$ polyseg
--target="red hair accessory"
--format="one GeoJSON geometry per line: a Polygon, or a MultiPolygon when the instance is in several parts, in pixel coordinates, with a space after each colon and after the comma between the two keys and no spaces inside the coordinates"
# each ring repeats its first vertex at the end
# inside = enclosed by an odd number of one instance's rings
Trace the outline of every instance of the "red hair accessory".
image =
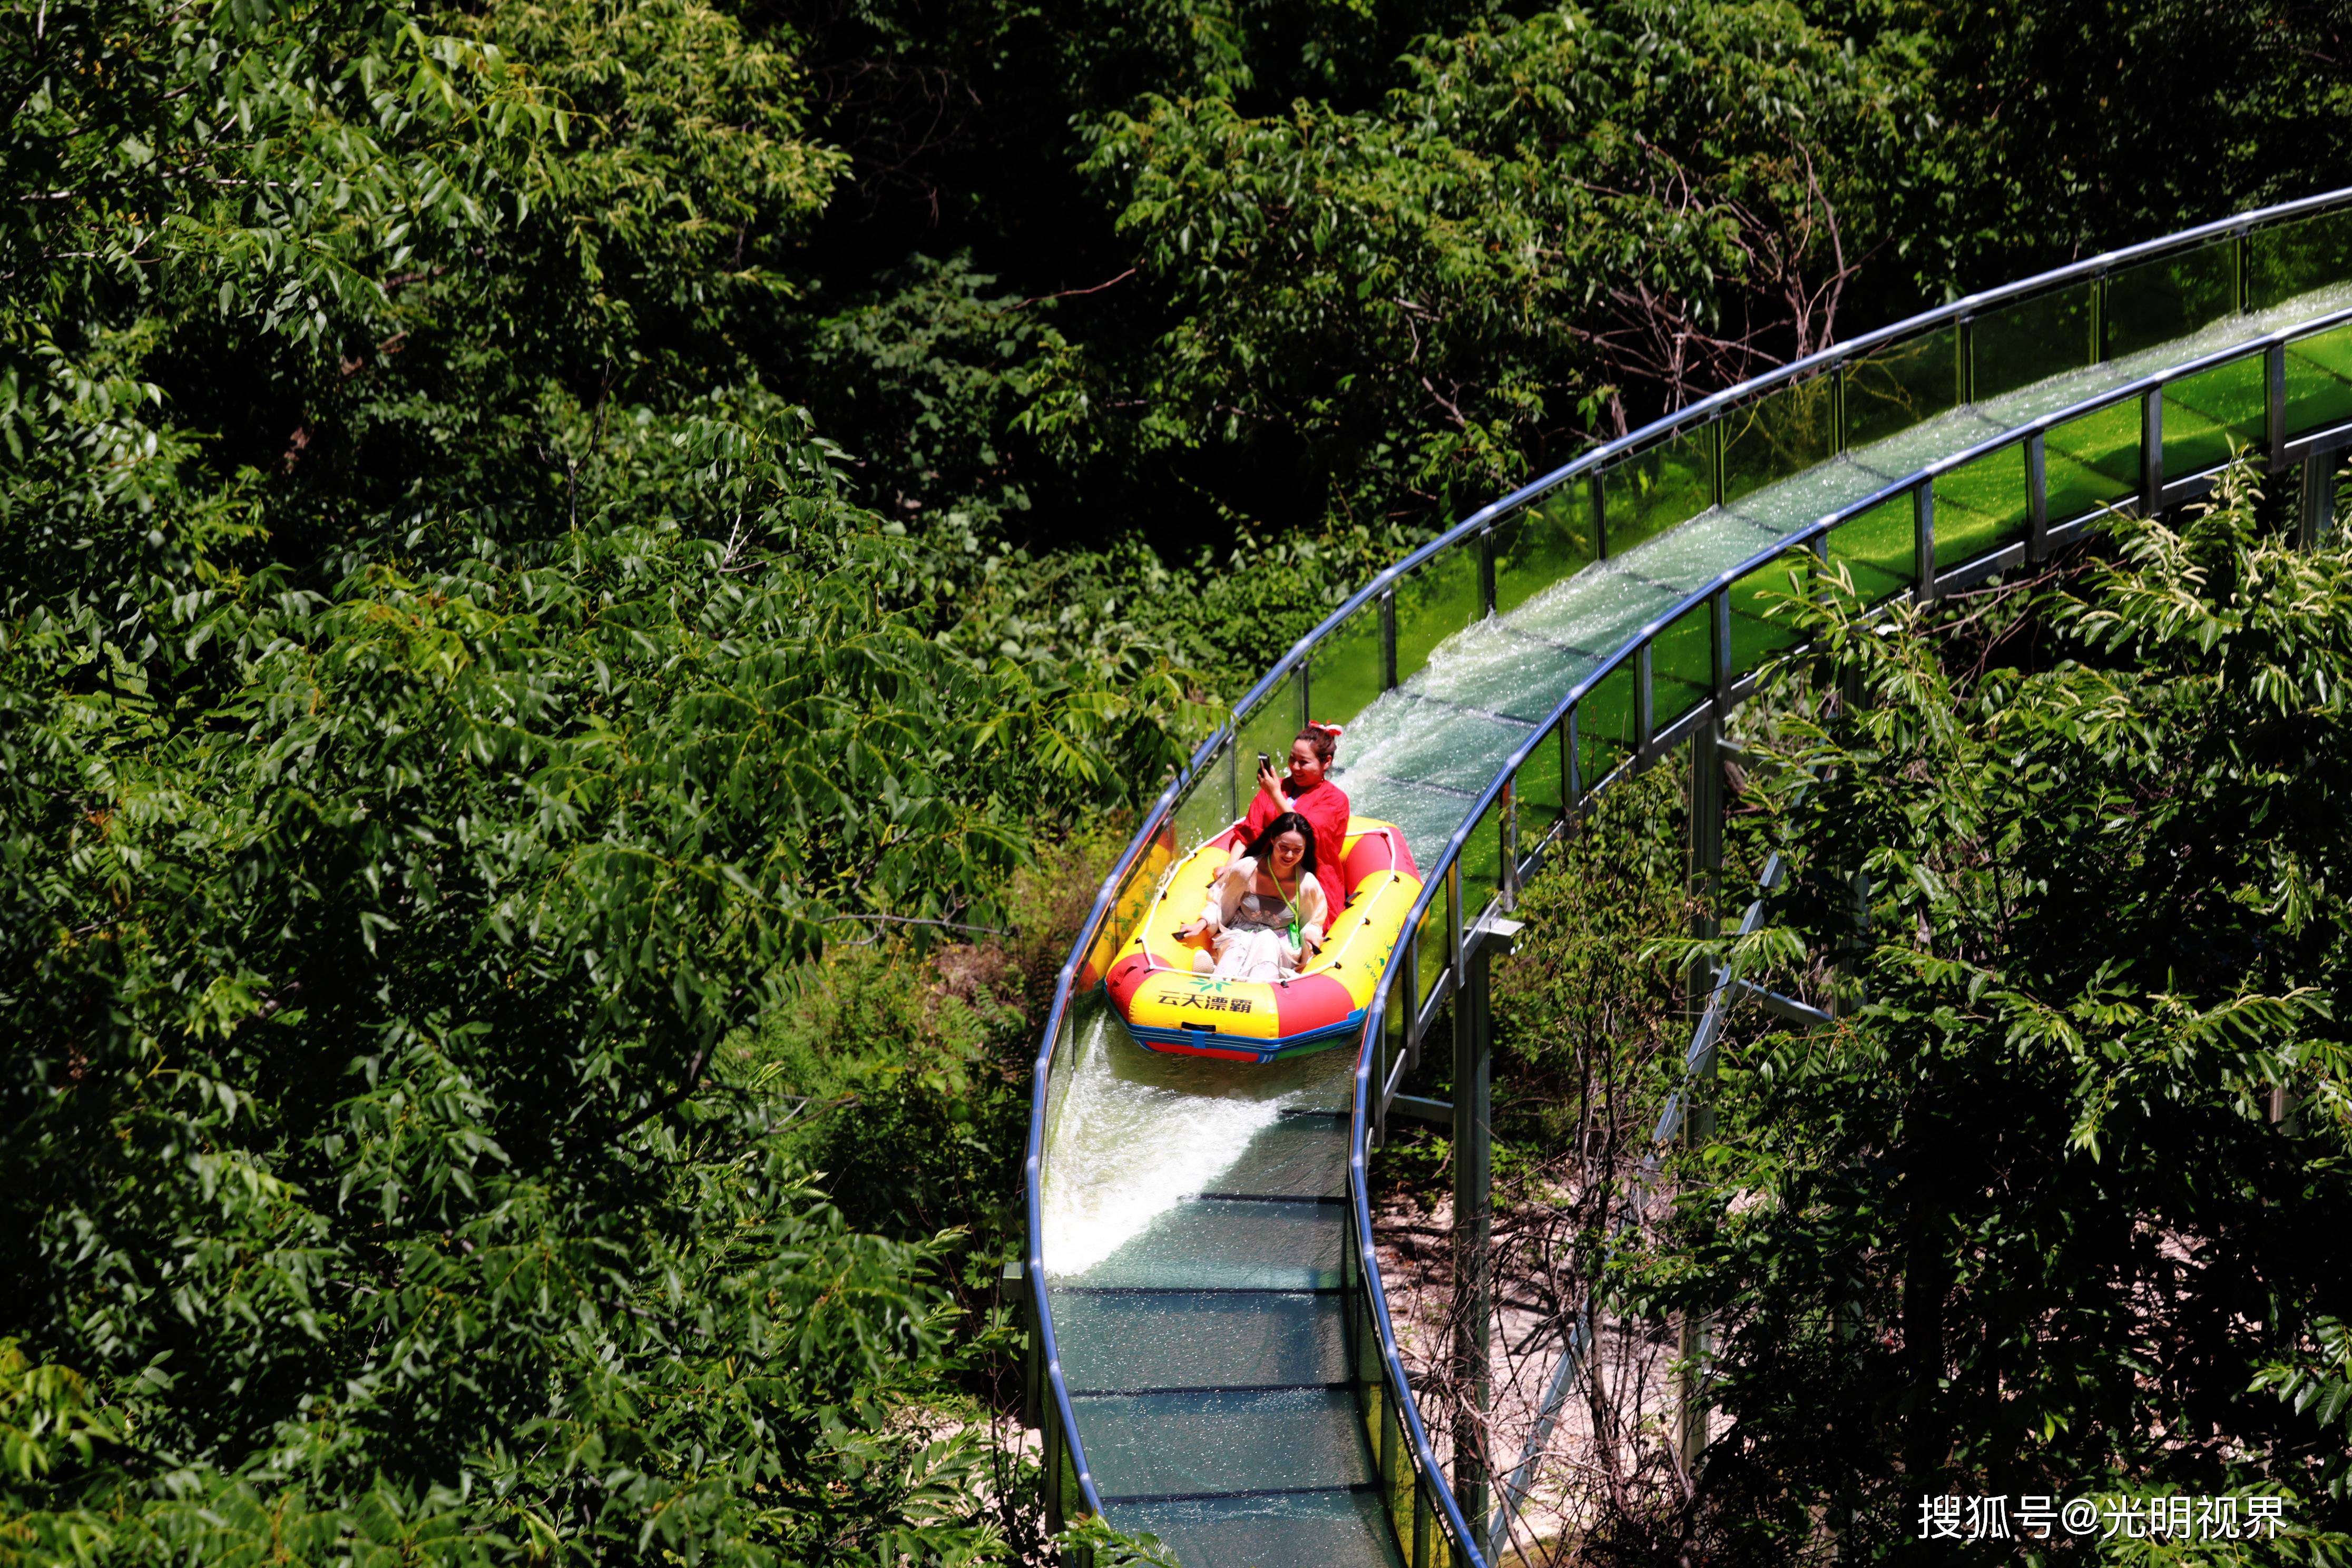
{"type": "Polygon", "coordinates": [[[1342,726],[1337,724],[1318,722],[1309,721],[1309,727],[1319,730],[1328,734],[1335,742],[1343,736],[1344,731],[1342,726]]]}

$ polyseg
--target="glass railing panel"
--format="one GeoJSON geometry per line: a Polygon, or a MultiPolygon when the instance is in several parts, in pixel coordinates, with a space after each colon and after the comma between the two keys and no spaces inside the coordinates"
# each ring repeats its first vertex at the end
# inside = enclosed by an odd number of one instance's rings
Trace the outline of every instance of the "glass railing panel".
{"type": "Polygon", "coordinates": [[[1753,671],[1773,655],[1795,646],[1801,640],[1792,601],[1803,598],[1816,563],[1810,552],[1791,552],[1738,578],[1729,588],[1731,632],[1730,667],[1735,678],[1753,671]]]}
{"type": "Polygon", "coordinates": [[[1423,1007],[1451,964],[1451,909],[1450,889],[1441,879],[1416,931],[1414,951],[1415,973],[1415,1007],[1423,1007]]]}
{"type": "Polygon", "coordinates": [[[2141,263],[2109,275],[2104,310],[2104,358],[2120,358],[2189,334],[2236,310],[2236,240],[2225,236],[2190,250],[2141,263]]]}
{"type": "Polygon", "coordinates": [[[1138,928],[1158,886],[1159,879],[1174,859],[1176,830],[1171,821],[1155,833],[1126,873],[1086,953],[1077,983],[1081,987],[1090,985],[1107,975],[1118,949],[1138,928]]]}
{"type": "Polygon", "coordinates": [[[1859,601],[1865,605],[1874,605],[1916,586],[1915,502],[1907,492],[1881,502],[1830,530],[1827,538],[1827,568],[1832,577],[1842,569],[1859,601]]]}
{"type": "Polygon", "coordinates": [[[1047,1084],[1045,1110],[1045,1135],[1042,1141],[1041,1156],[1046,1167],[1041,1173],[1041,1184],[1053,1178],[1050,1167],[1056,1143],[1052,1131],[1057,1126],[1076,1075],[1077,1052],[1077,1024],[1075,1006],[1066,1007],[1059,1023],[1047,1065],[1047,1084]]]}
{"type": "Polygon", "coordinates": [[[2094,334],[2095,281],[2086,282],[1988,310],[1974,319],[1970,330],[1972,401],[1982,402],[2063,372],[2096,362],[2099,348],[2094,334]]]}
{"type": "Polygon", "coordinates": [[[2262,310],[2328,285],[2352,279],[2352,210],[2337,210],[2259,229],[2249,236],[2249,301],[2251,309],[2262,310]]]}
{"type": "Polygon", "coordinates": [[[1424,1481],[1423,1488],[1431,1493],[1425,1505],[1430,1515],[1428,1532],[1427,1568],[1453,1568],[1457,1559],[1452,1538],[1445,1526],[1443,1513],[1434,1495],[1433,1482],[1424,1481]]]}
{"type": "Polygon", "coordinates": [[[1496,613],[1508,613],[1558,582],[1573,575],[1596,557],[1596,536],[1591,513],[1591,485],[1581,474],[1529,502],[1496,525],[1494,537],[1496,613]]]}
{"type": "Polygon", "coordinates": [[[1621,556],[1636,545],[1708,510],[1714,502],[1713,431],[1704,428],[1682,434],[1612,463],[1601,471],[1602,531],[1608,556],[1621,556]]]}
{"type": "Polygon", "coordinates": [[[1954,407],[1959,399],[1956,327],[1948,326],[1880,347],[1848,362],[1843,369],[1846,447],[1858,447],[1886,438],[1954,407]]]}
{"type": "Polygon", "coordinates": [[[1314,721],[1328,723],[1348,724],[1380,697],[1386,684],[1381,604],[1375,599],[1367,603],[1331,630],[1310,654],[1308,693],[1314,721]]]}
{"type": "Polygon", "coordinates": [[[1472,923],[1499,898],[1503,885],[1502,872],[1503,861],[1502,828],[1507,813],[1507,800],[1500,794],[1480,816],[1465,843],[1460,858],[1461,885],[1465,924],[1472,923]]]}
{"type": "Polygon", "coordinates": [[[2293,437],[2352,420],[2352,322],[2290,342],[2285,347],[2287,433],[2293,437]]]}
{"type": "Polygon", "coordinates": [[[1629,659],[1594,686],[1577,705],[1578,783],[1582,790],[1591,792],[1633,753],[1638,742],[1633,661],[1629,659]]]}
{"type": "Polygon", "coordinates": [[[1395,1062],[1406,1050],[1412,1016],[1410,1000],[1411,978],[1399,968],[1389,984],[1382,1019],[1385,1050],[1382,1059],[1383,1085],[1395,1062]]]}
{"type": "Polygon", "coordinates": [[[2044,474],[2047,520],[2053,525],[2067,523],[2137,495],[2140,486],[2141,409],[2136,399],[2098,409],[2051,427],[2044,437],[2044,474]]]}
{"type": "Polygon", "coordinates": [[[1817,376],[1780,388],[1723,415],[1721,424],[1724,501],[1728,506],[1749,494],[1828,460],[1837,450],[1833,380],[1827,376],[1817,376]]]}
{"type": "Polygon", "coordinates": [[[1656,635],[1652,647],[1652,717],[1654,729],[1661,731],[1696,708],[1713,694],[1713,607],[1705,600],[1684,611],[1656,635]]]}
{"type": "Polygon", "coordinates": [[[1092,1516],[1076,1473],[1075,1456],[1066,1440],[1056,1445],[1056,1486],[1063,1519],[1073,1521],[1092,1516]]]}
{"type": "Polygon", "coordinates": [[[1378,1408],[1374,1415],[1375,1458],[1383,1500],[1399,1542],[1406,1553],[1410,1553],[1414,1508],[1415,1473],[1410,1458],[1409,1439],[1398,1405],[1383,1384],[1378,1389],[1378,1408]]]}
{"type": "Polygon", "coordinates": [[[1935,567],[1939,573],[2022,539],[2030,523],[2031,508],[2022,444],[2000,447],[1934,479],[1935,567]]]}
{"type": "Polygon", "coordinates": [[[1344,1305],[1348,1353],[1346,1373],[1359,1404],[1358,1415],[1363,1426],[1368,1452],[1373,1457],[1372,1470],[1377,1477],[1381,1394],[1380,1351],[1368,1282],[1354,1245],[1344,1249],[1347,1264],[1345,1281],[1349,1294],[1344,1305]]]}
{"type": "Polygon", "coordinates": [[[1380,1347],[1370,1296],[1370,1282],[1355,1246],[1343,1248],[1343,1281],[1349,1293],[1344,1305],[1347,1331],[1346,1373],[1362,1405],[1359,1413],[1369,1429],[1377,1465],[1377,1431],[1378,1400],[1381,1386],[1380,1347]]]}
{"type": "Polygon", "coordinates": [[[1395,588],[1396,676],[1401,685],[1421,670],[1436,647],[1478,620],[1483,610],[1477,542],[1466,541],[1444,550],[1398,582],[1395,588]]]}
{"type": "Polygon", "coordinates": [[[1233,825],[1241,815],[1236,800],[1232,765],[1233,743],[1229,741],[1219,748],[1180,797],[1173,813],[1177,826],[1178,854],[1186,854],[1233,825]]]}
{"type": "Polygon", "coordinates": [[[1517,852],[1523,868],[1565,816],[1567,805],[1565,763],[1565,724],[1554,726],[1532,750],[1515,778],[1517,837],[1517,852]]]}
{"type": "Polygon", "coordinates": [[[2263,440],[2267,416],[2265,356],[2256,353],[2168,384],[2164,390],[2163,439],[2165,476],[2170,480],[2227,465],[2235,451],[2263,440]]]}
{"type": "Polygon", "coordinates": [[[1257,756],[1265,754],[1279,773],[1284,771],[1294,742],[1305,723],[1304,700],[1307,685],[1300,670],[1294,668],[1240,721],[1236,775],[1237,812],[1245,812],[1256,791],[1257,756]]]}

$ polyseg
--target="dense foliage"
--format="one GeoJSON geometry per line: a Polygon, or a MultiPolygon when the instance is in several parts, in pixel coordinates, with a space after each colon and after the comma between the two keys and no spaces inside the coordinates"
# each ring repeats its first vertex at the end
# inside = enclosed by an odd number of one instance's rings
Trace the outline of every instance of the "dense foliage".
{"type": "Polygon", "coordinates": [[[1718,1141],[1698,1158],[1685,1252],[1647,1275],[1660,1302],[1720,1313],[1726,1436],[1710,1452],[1700,1494],[1710,1529],[1740,1552],[1891,1554],[1916,1538],[1920,1494],[2281,1495],[2293,1539],[2227,1549],[2279,1561],[2339,1561],[2351,1536],[2343,1313],[2352,1300],[2352,1055],[2342,1037],[2352,979],[2343,786],[2352,731],[2352,552],[2295,550],[2263,525],[2242,471],[2221,503],[2180,523],[2119,521],[2105,552],[2035,596],[1974,599],[1950,613],[1869,629],[1831,600],[1815,616],[1829,670],[1793,672],[1778,691],[1758,829],[1790,855],[1793,872],[1735,959],[1749,967],[1834,962],[1846,1015],[1821,1033],[1762,1035],[1726,1056],[1718,1141]]]}
{"type": "Polygon", "coordinates": [[[1125,645],[1076,663],[962,655],[935,638],[913,547],[840,497],[835,452],[761,384],[740,343],[793,289],[775,264],[827,193],[839,156],[797,136],[790,58],[708,7],[520,7],[439,19],[358,6],[278,11],[131,4],[12,12],[7,142],[5,608],[0,637],[0,1002],[10,1023],[0,1227],[0,1409],[9,1456],[0,1552],[18,1561],[688,1556],[803,1561],[1001,1552],[954,1383],[972,1326],[950,1296],[953,1237],[853,1230],[787,1135],[788,1086],[722,1070],[723,1047],[775,1013],[822,941],[887,920],[989,921],[1045,821],[1124,800],[1178,742],[1181,682],[1125,645]]]}
{"type": "MultiPolygon", "coordinates": [[[[1022,26],[990,34],[978,58],[1008,77],[1021,65],[1063,81],[1076,187],[1011,232],[992,232],[985,210],[940,223],[972,257],[913,262],[823,327],[811,405],[855,449],[905,447],[922,458],[870,476],[954,570],[977,580],[967,636],[1018,621],[1041,596],[1027,572],[977,573],[989,547],[1065,546],[1048,590],[1082,620],[1116,612],[1175,568],[1174,590],[1152,614],[1201,664],[1236,682],[1255,672],[1222,629],[1244,620],[1286,642],[1402,542],[1670,405],[1828,340],[1861,256],[1915,181],[1931,130],[1915,73],[1851,49],[1787,5],[1744,4],[1318,16],[1302,42],[1295,16],[1213,11],[1155,19],[1166,33],[1091,35],[1091,15],[1054,19],[1133,71],[1173,32],[1192,41],[1126,101],[1101,97],[1102,58],[1072,73],[1022,26]],[[1381,38],[1406,51],[1383,68],[1343,75],[1338,62],[1381,38]],[[1101,539],[1106,513],[1159,552],[1143,561],[1101,539]],[[982,259],[1026,283],[992,296],[971,267],[982,259]],[[1291,578],[1286,595],[1255,589],[1258,561],[1291,578]],[[925,326],[893,338],[881,329],[908,316],[925,326]]],[[[929,58],[971,58],[886,12],[819,36],[929,58]]],[[[971,170],[983,192],[1041,181],[1029,146],[1004,170],[971,170]]],[[[990,112],[1034,115],[1021,108],[947,108],[948,139],[988,136],[990,112]]],[[[924,146],[917,165],[961,167],[949,146],[924,146]]],[[[895,110],[852,95],[846,108],[890,121],[895,110]]]]}
{"type": "Polygon", "coordinates": [[[2345,7],[2292,0],[2242,6],[1906,0],[1538,5],[1429,0],[1328,6],[1249,3],[785,4],[857,195],[829,210],[811,288],[822,374],[779,375],[861,461],[860,483],[935,546],[976,637],[1034,641],[1051,625],[1173,624],[1201,664],[1236,682],[1256,672],[1221,630],[1244,619],[1285,642],[1402,542],[1622,428],[1797,350],[2072,257],[2351,180],[2345,7]],[[1264,560],[1293,580],[1289,599],[1250,592],[1230,563],[1264,560]],[[1158,552],[1145,560],[1103,538],[1133,531],[1158,552]]]}
{"type": "MultiPolygon", "coordinates": [[[[1272,449],[1281,462],[1329,477],[1326,509],[1364,521],[1459,513],[1578,454],[1580,436],[1625,430],[1624,380],[1648,384],[1638,407],[1681,401],[1784,355],[1810,352],[1833,324],[1842,276],[1838,225],[1868,226],[1870,203],[1896,181],[1912,130],[1896,88],[1790,10],[1768,5],[1697,8],[1629,4],[1598,16],[1567,8],[1425,43],[1402,63],[1408,79],[1374,110],[1349,115],[1300,100],[1280,114],[1251,117],[1223,96],[1149,100],[1140,115],[1111,114],[1093,132],[1088,166],[1121,193],[1120,228],[1141,241],[1140,266],[1182,312],[1139,384],[1135,438],[1145,447],[1272,449]]],[[[1064,409],[1049,405],[1037,422],[1052,430],[1064,409]]]]}

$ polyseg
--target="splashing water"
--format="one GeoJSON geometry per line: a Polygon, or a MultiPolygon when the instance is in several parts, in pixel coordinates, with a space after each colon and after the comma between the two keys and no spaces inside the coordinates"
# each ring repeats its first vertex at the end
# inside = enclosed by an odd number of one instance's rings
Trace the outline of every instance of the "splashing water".
{"type": "Polygon", "coordinates": [[[1216,1184],[1287,1109],[1342,1102],[1353,1059],[1343,1050],[1263,1067],[1144,1051],[1097,995],[1082,1016],[1068,1088],[1054,1121],[1042,1202],[1044,1262],[1050,1279],[1077,1279],[1150,1229],[1155,1218],[1216,1184]]]}

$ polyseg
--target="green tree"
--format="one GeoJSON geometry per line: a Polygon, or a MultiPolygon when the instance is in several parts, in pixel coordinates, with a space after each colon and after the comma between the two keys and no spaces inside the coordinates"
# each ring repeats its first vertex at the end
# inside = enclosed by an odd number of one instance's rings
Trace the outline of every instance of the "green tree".
{"type": "Polygon", "coordinates": [[[147,607],[158,647],[125,649],[93,609],[21,604],[5,642],[5,991],[12,1030],[5,1225],[9,1327],[53,1385],[89,1388],[90,1454],[58,1453],[11,1479],[34,1557],[75,1531],[131,1559],[183,1539],[226,1558],[248,1530],[462,1555],[528,1540],[595,1559],[656,1539],[727,1557],[870,1555],[879,1531],[936,1527],[923,1552],[983,1549],[969,1484],[970,1448],[893,1426],[953,1368],[937,1244],[855,1236],[782,1156],[770,1095],[714,1070],[719,1044],[779,1003],[787,963],[814,950],[834,909],[959,907],[1024,856],[1035,812],[1103,766],[1089,725],[1022,675],[971,666],[875,606],[895,542],[826,500],[811,455],[712,420],[696,449],[662,437],[637,459],[675,510],[646,517],[636,491],[543,555],[429,573],[371,564],[325,595],[269,569],[147,607]]]}
{"type": "Polygon", "coordinates": [[[2215,505],[2179,523],[2119,520],[2098,553],[2048,590],[1868,627],[1833,593],[1809,616],[1826,671],[1789,670],[1773,691],[1778,773],[1752,795],[1793,870],[1739,963],[1836,962],[1848,1012],[1821,1034],[1767,1034],[1727,1049],[1718,1098],[1719,1141],[1692,1165],[1682,1247],[1652,1266],[1653,1303],[1718,1315],[1718,1398],[1732,1425],[1706,1456],[1701,1526],[1740,1554],[1878,1556],[1910,1549],[1920,1494],[2276,1493],[2293,1528],[2264,1560],[2324,1561],[2347,1546],[2340,1400],[2342,1304],[2352,1300],[2352,1253],[2338,1216],[2352,1193],[2352,1058],[2341,1033],[2352,975],[2343,806],[2352,553],[2294,550],[2265,530],[2242,469],[2215,505]]]}
{"type": "Polygon", "coordinates": [[[1084,661],[964,654],[934,637],[914,546],[842,500],[836,451],[756,380],[744,350],[791,289],[780,268],[839,160],[798,136],[791,58],[719,13],[678,5],[499,10],[448,19],[364,7],[195,7],[98,0],[6,12],[0,329],[0,1010],[9,1024],[0,1207],[0,1555],[29,1562],[690,1557],[800,1562],[998,1553],[961,1394],[971,1324],[944,1289],[957,1238],[854,1230],[794,1154],[779,1095],[723,1051],[787,997],[793,965],[876,918],[980,920],[1057,821],[1129,801],[1175,750],[1187,720],[1181,673],[1127,644],[1084,661]]]}
{"type": "MultiPolygon", "coordinates": [[[[1913,58],[1941,126],[1934,200],[1916,205],[1895,232],[1908,264],[1887,270],[1927,293],[1987,287],[2080,257],[2352,182],[2352,65],[2347,65],[2352,12],[2337,0],[2269,0],[2225,8],[2164,0],[2125,5],[1961,0],[1952,4],[1840,0],[1816,8],[1823,22],[1868,47],[1913,58]]],[[[1901,313],[1907,288],[1884,298],[1888,317],[1901,313]]]]}
{"type": "MultiPolygon", "coordinates": [[[[1138,113],[1105,116],[1088,165],[1121,199],[1120,225],[1184,315],[1138,379],[1139,440],[1233,447],[1274,442],[1325,479],[1332,514],[1370,521],[1406,507],[1446,517],[1575,455],[1591,431],[1626,428],[1625,397],[1646,413],[1826,341],[1847,268],[1840,227],[1868,230],[1869,204],[1897,168],[1910,112],[1897,86],[1783,5],[1566,7],[1422,44],[1405,63],[1409,79],[1377,109],[1350,114],[1302,100],[1280,114],[1250,116],[1222,94],[1147,100],[1138,113]]],[[[1066,410],[1049,398],[1037,417],[1053,422],[1066,410]]]]}

